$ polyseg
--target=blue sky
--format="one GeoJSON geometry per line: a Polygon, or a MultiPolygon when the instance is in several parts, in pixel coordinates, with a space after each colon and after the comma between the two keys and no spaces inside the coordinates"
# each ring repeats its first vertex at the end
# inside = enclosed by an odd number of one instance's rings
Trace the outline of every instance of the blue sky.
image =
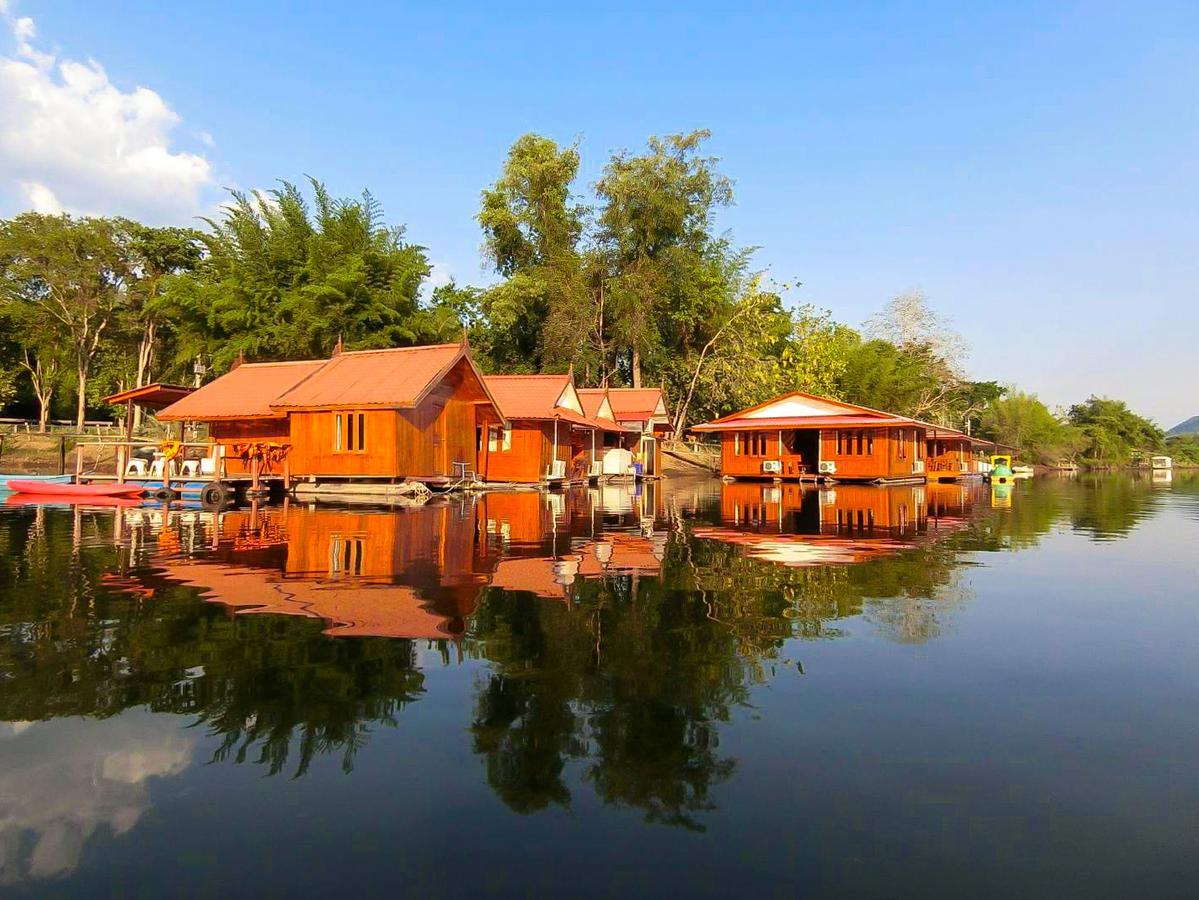
{"type": "Polygon", "coordinates": [[[803,281],[790,300],[828,307],[840,320],[856,325],[898,292],[918,286],[972,344],[971,373],[1016,384],[1058,405],[1096,393],[1123,398],[1167,427],[1199,411],[1196,343],[1199,315],[1199,3],[1050,3],[606,4],[595,9],[569,4],[178,4],[0,0],[8,26],[0,61],[0,215],[33,206],[181,221],[215,208],[223,186],[262,187],[311,172],[343,195],[369,187],[445,273],[464,283],[484,282],[475,214],[480,189],[495,178],[509,144],[527,130],[582,145],[582,190],[594,181],[610,150],[641,147],[647,135],[710,128],[711,148],[735,183],[737,204],[719,222],[779,279],[803,281]]]}

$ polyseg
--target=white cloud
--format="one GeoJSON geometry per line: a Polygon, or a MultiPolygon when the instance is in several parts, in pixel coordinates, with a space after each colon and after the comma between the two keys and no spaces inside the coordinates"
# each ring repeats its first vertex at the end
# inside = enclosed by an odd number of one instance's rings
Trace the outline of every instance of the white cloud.
{"type": "Polygon", "coordinates": [[[427,284],[430,291],[450,283],[453,279],[452,271],[449,263],[437,261],[430,262],[430,274],[427,280],[427,284]]]}
{"type": "Polygon", "coordinates": [[[173,136],[182,121],[158,93],[141,85],[126,92],[113,83],[100,63],[57,58],[32,46],[37,26],[29,17],[14,18],[7,13],[8,4],[0,0],[0,10],[16,42],[16,55],[0,55],[0,186],[36,209],[136,216],[154,222],[184,220],[206,207],[215,187],[210,162],[204,156],[173,147],[173,136]]]}
{"type": "Polygon", "coordinates": [[[51,189],[42,184],[35,182],[21,182],[20,186],[22,194],[29,208],[38,213],[55,215],[63,212],[63,207],[51,189]]]}

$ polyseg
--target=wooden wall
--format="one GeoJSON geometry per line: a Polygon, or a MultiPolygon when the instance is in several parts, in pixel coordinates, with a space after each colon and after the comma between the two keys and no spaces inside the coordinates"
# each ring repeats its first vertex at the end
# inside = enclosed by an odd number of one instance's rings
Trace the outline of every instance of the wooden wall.
{"type": "Polygon", "coordinates": [[[469,469],[478,471],[476,424],[485,424],[487,413],[479,414],[480,404],[486,397],[481,384],[465,361],[461,361],[430,393],[418,407],[411,409],[362,410],[366,427],[364,448],[360,451],[338,451],[334,449],[335,413],[358,412],[350,409],[337,410],[301,411],[292,413],[292,436],[291,471],[294,476],[329,476],[375,478],[433,478],[454,476],[454,462],[464,462],[469,469]]]}
{"type": "MultiPolygon", "coordinates": [[[[513,420],[510,449],[490,450],[485,431],[483,435],[485,465],[482,470],[486,481],[514,483],[537,483],[543,480],[554,454],[554,422],[541,420],[513,420]]],[[[573,437],[571,424],[558,422],[557,458],[566,463],[568,476],[580,465],[584,474],[590,459],[590,433],[583,437],[577,432],[573,437]]],[[[597,439],[597,448],[602,443],[597,439]]]]}
{"type": "MultiPolygon", "coordinates": [[[[836,479],[865,480],[922,477],[913,473],[913,462],[925,457],[924,429],[904,428],[842,429],[843,438],[839,449],[836,429],[821,429],[819,460],[836,462],[836,479]],[[857,451],[861,434],[861,452],[857,451]]],[[[798,478],[801,474],[816,475],[818,461],[790,452],[785,445],[788,430],[784,430],[784,441],[780,443],[778,429],[757,431],[765,441],[765,452],[756,454],[747,452],[746,432],[742,432],[741,453],[736,452],[736,432],[722,432],[722,474],[742,478],[772,478],[762,472],[762,461],[777,460],[782,462],[782,478],[798,478]]]]}

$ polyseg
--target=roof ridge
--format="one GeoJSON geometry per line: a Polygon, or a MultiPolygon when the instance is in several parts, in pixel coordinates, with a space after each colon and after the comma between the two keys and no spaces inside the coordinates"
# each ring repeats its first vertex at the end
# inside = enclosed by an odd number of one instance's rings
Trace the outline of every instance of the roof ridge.
{"type": "Polygon", "coordinates": [[[461,344],[453,343],[440,343],[442,344],[418,345],[401,347],[373,348],[349,351],[343,351],[336,356],[330,358],[330,361],[346,356],[388,353],[411,351],[457,348],[461,348],[461,344]]]}

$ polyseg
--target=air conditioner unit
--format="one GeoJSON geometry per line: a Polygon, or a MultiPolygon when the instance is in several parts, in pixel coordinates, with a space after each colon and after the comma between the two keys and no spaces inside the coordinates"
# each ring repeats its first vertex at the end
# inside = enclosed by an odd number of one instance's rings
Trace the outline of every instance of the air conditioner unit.
{"type": "Polygon", "coordinates": [[[782,463],[778,460],[764,460],[762,463],[762,472],[765,474],[782,474],[782,463]]]}
{"type": "Polygon", "coordinates": [[[836,473],[836,465],[835,461],[829,460],[819,461],[818,470],[820,474],[832,475],[836,473]]]}
{"type": "Polygon", "coordinates": [[[914,460],[912,466],[912,473],[917,475],[924,474],[925,470],[925,461],[921,460],[914,460]]]}

